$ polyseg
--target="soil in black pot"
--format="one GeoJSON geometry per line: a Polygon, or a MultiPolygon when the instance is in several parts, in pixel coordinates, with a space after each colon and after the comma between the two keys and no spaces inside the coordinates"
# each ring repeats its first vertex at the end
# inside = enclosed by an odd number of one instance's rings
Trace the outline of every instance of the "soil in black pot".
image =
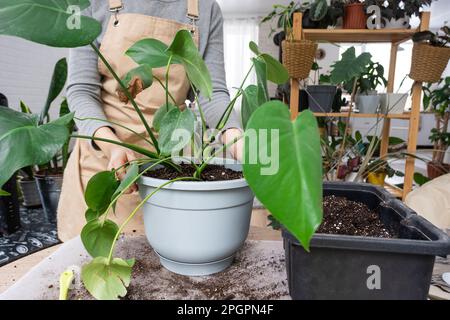
{"type": "MultiPolygon", "coordinates": [[[[240,172],[225,168],[224,166],[214,165],[208,165],[201,175],[202,181],[222,181],[242,179],[243,177],[242,171],[240,172]]],[[[189,164],[180,164],[181,172],[177,172],[177,171],[171,168],[164,167],[153,171],[147,172],[145,175],[153,178],[166,180],[170,180],[183,177],[193,177],[195,172],[195,167],[189,164]]]]}
{"type": "Polygon", "coordinates": [[[382,238],[397,238],[398,236],[394,231],[386,228],[380,219],[379,214],[375,211],[370,209],[364,204],[357,202],[351,201],[343,197],[328,196],[323,199],[324,218],[322,223],[317,232],[327,234],[335,234],[355,236],[375,237],[382,238]]]}

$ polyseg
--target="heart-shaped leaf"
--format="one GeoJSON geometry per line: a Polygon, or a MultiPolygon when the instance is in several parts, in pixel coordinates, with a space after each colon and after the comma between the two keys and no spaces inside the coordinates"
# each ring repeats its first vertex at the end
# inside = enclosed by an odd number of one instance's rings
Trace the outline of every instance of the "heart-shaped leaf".
{"type": "Polygon", "coordinates": [[[209,71],[198,50],[192,38],[191,33],[187,30],[179,30],[177,33],[172,43],[168,49],[168,53],[172,54],[174,58],[182,63],[189,78],[197,90],[206,98],[211,98],[213,89],[211,77],[209,71]]]}
{"type": "Polygon", "coordinates": [[[174,105],[169,103],[168,105],[164,105],[159,108],[154,115],[152,126],[153,124],[153,129],[157,132],[159,132],[161,127],[161,122],[165,115],[172,110],[178,108],[174,105]]]}
{"type": "Polygon", "coordinates": [[[283,84],[289,81],[289,74],[287,70],[279,61],[275,59],[271,56],[267,54],[261,54],[259,59],[263,59],[266,64],[267,68],[267,80],[268,80],[276,84],[283,84]]]}
{"type": "Polygon", "coordinates": [[[249,85],[243,92],[241,111],[241,115],[243,127],[246,128],[247,126],[248,121],[253,113],[255,112],[259,105],[258,102],[258,87],[254,85],[249,85]]]}
{"type": "Polygon", "coordinates": [[[100,23],[92,18],[80,15],[80,11],[90,6],[89,0],[30,0],[0,0],[0,34],[14,36],[18,37],[42,44],[55,47],[78,47],[87,45],[93,42],[101,32],[102,28],[100,23]]]}
{"type": "Polygon", "coordinates": [[[118,187],[115,192],[112,196],[111,199],[115,199],[121,192],[129,188],[133,181],[138,177],[139,173],[139,165],[135,163],[134,163],[127,168],[127,172],[125,176],[118,187]]]}
{"type": "Polygon", "coordinates": [[[85,213],[85,218],[87,222],[89,222],[93,220],[97,219],[103,214],[99,212],[92,209],[88,208],[85,213]]]}
{"type": "Polygon", "coordinates": [[[90,179],[86,188],[85,195],[85,200],[88,207],[94,211],[101,213],[104,213],[110,204],[113,196],[120,183],[116,178],[114,171],[104,171],[96,174],[90,179]]]}
{"type": "Polygon", "coordinates": [[[160,150],[163,155],[171,155],[180,151],[189,143],[195,128],[195,116],[189,108],[183,111],[181,111],[177,108],[167,113],[162,119],[159,140],[160,150]]]}
{"type": "Polygon", "coordinates": [[[302,112],[295,122],[291,122],[289,109],[282,103],[278,101],[271,101],[256,109],[248,123],[246,132],[249,137],[251,132],[264,133],[259,130],[267,130],[267,139],[261,139],[245,143],[245,159],[243,167],[244,174],[247,181],[257,197],[281,224],[298,239],[305,249],[309,250],[310,239],[322,221],[322,159],[320,145],[320,137],[316,119],[312,113],[308,111],[302,112]],[[268,164],[266,156],[270,150],[272,162],[268,164]],[[256,163],[248,163],[256,157],[256,163]]]}
{"type": "Polygon", "coordinates": [[[102,221],[95,219],[90,221],[86,224],[82,230],[81,235],[81,239],[84,246],[87,252],[93,257],[108,257],[116,235],[119,229],[116,223],[110,220],[102,221]]]}
{"type": "MultiPolygon", "coordinates": [[[[126,74],[122,80],[123,84],[127,87],[129,92],[134,99],[140,93],[151,86],[153,82],[153,75],[152,68],[148,65],[141,65],[131,70],[126,74]]],[[[125,94],[120,86],[116,89],[119,96],[120,101],[125,102],[123,103],[128,103],[128,98],[125,94]]]]}
{"type": "Polygon", "coordinates": [[[47,124],[43,125],[38,125],[38,116],[18,112],[4,107],[0,107],[0,151],[0,188],[3,186],[16,171],[25,167],[33,165],[41,165],[49,162],[62,148],[69,138],[69,132],[66,125],[74,118],[72,113],[47,124]]]}
{"type": "MultiPolygon", "coordinates": [[[[166,67],[169,61],[170,55],[167,51],[168,47],[166,44],[156,39],[144,39],[137,42],[131,47],[126,51],[126,55],[132,58],[136,63],[140,65],[145,64],[153,68],[166,67]]],[[[171,64],[180,63],[177,59],[172,58],[171,64]]]]}
{"type": "Polygon", "coordinates": [[[342,58],[331,66],[332,68],[331,75],[330,79],[333,84],[339,84],[352,81],[353,78],[358,78],[366,71],[366,67],[371,61],[372,54],[368,53],[363,53],[356,58],[356,52],[354,47],[351,47],[342,54],[342,58]]]}
{"type": "Polygon", "coordinates": [[[253,41],[252,41],[249,43],[249,47],[252,52],[257,56],[259,56],[260,55],[260,51],[258,45],[253,41]]]}
{"type": "Polygon", "coordinates": [[[127,291],[126,287],[130,285],[132,268],[134,264],[134,259],[126,260],[115,258],[109,264],[107,258],[101,257],[97,257],[87,265],[83,266],[81,276],[84,286],[94,298],[101,300],[116,300],[120,297],[124,297],[126,295],[127,291]]]}

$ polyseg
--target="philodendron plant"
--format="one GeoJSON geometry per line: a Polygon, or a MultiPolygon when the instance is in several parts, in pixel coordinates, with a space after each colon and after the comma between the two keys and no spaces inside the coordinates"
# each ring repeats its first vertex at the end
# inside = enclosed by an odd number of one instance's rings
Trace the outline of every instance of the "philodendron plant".
{"type": "MultiPolygon", "coordinates": [[[[141,158],[126,165],[127,174],[121,182],[116,179],[116,169],[98,173],[89,181],[85,195],[87,207],[86,224],[81,234],[82,243],[94,259],[82,268],[82,280],[87,290],[97,299],[114,299],[125,296],[130,280],[134,260],[125,260],[114,256],[115,245],[124,227],[147,201],[162,188],[176,181],[186,180],[193,181],[202,179],[202,173],[212,159],[235,141],[217,151],[212,147],[217,133],[222,131],[238,99],[242,96],[242,116],[245,133],[243,173],[248,183],[258,198],[284,227],[294,235],[308,251],[311,238],[322,221],[322,170],[319,132],[316,120],[311,112],[304,112],[292,123],[287,106],[277,101],[269,101],[267,81],[281,84],[288,80],[287,72],[281,64],[270,56],[261,52],[255,43],[250,43],[250,48],[255,54],[252,66],[235,96],[224,111],[220,120],[208,135],[207,129],[198,95],[210,98],[213,90],[209,72],[197,49],[189,31],[180,29],[171,44],[167,45],[155,39],[143,39],[133,45],[126,54],[136,62],[136,67],[121,79],[114,71],[93,42],[100,32],[100,24],[92,18],[83,17],[79,29],[70,30],[60,24],[71,18],[67,11],[68,6],[77,5],[85,9],[90,3],[86,0],[68,0],[57,2],[50,0],[17,0],[13,4],[5,0],[0,0],[0,34],[14,35],[45,45],[75,47],[89,44],[119,83],[119,95],[133,106],[147,132],[147,136],[139,136],[148,143],[149,148],[86,136],[73,136],[77,138],[97,140],[118,144],[140,154],[141,158]],[[197,151],[200,157],[191,163],[196,169],[192,177],[182,177],[162,183],[155,191],[145,197],[120,227],[108,218],[121,196],[147,172],[159,165],[181,170],[177,160],[181,151],[193,138],[196,118],[190,109],[180,110],[173,100],[167,83],[153,77],[152,72],[154,68],[165,67],[168,74],[173,63],[183,65],[194,92],[203,130],[203,138],[197,151]],[[152,124],[148,123],[134,99],[138,92],[135,88],[147,88],[153,85],[161,85],[165,90],[166,101],[155,116],[152,124]],[[266,158],[268,152],[278,153],[277,166],[268,171],[266,158]],[[252,69],[256,71],[258,83],[244,88],[244,84],[252,69]],[[24,12],[40,19],[26,19],[24,12]],[[184,134],[182,138],[173,135],[181,130],[184,134]],[[153,130],[159,133],[157,138],[153,130]]],[[[46,159],[59,150],[69,135],[61,119],[41,126],[17,112],[0,110],[0,117],[8,111],[8,118],[0,118],[9,122],[7,130],[0,131],[0,150],[8,150],[20,155],[17,163],[13,163],[8,156],[0,156],[0,187],[17,169],[36,162],[40,157],[46,159]],[[39,133],[43,139],[36,140],[31,136],[16,136],[15,131],[39,133]]]]}

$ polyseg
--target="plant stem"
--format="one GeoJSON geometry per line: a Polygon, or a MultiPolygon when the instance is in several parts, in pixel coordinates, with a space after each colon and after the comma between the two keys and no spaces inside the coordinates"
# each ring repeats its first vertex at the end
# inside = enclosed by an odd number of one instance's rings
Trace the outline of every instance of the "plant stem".
{"type": "Polygon", "coordinates": [[[115,72],[104,56],[102,54],[98,48],[91,42],[91,46],[111,73],[116,80],[119,84],[128,99],[131,103],[137,113],[152,141],[158,155],[160,154],[160,152],[157,139],[153,133],[142,112],[127,88],[115,72]]]}
{"type": "Polygon", "coordinates": [[[114,238],[110,251],[108,258],[108,265],[110,265],[112,261],[112,257],[115,246],[118,238],[122,232],[125,227],[131,220],[146,202],[155,194],[163,188],[168,185],[178,181],[188,180],[192,180],[192,177],[181,177],[183,178],[179,178],[171,180],[161,185],[143,199],[126,220],[121,226],[117,232],[114,238]]]}
{"type": "Polygon", "coordinates": [[[169,82],[170,68],[173,57],[173,55],[172,54],[169,58],[168,63],[166,69],[165,80],[165,84],[166,102],[166,111],[168,111],[169,99],[169,82]]]}
{"type": "Polygon", "coordinates": [[[162,80],[155,76],[153,76],[162,87],[165,91],[166,92],[167,92],[170,98],[174,104],[175,105],[177,105],[178,104],[174,97],[172,95],[168,90],[167,88],[162,81],[162,80]]]}

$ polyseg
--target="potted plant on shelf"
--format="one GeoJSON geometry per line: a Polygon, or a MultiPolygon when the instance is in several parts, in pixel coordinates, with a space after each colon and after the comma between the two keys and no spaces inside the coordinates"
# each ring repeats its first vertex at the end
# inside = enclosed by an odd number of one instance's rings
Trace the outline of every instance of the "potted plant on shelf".
{"type": "Polygon", "coordinates": [[[383,187],[385,185],[385,181],[386,177],[392,177],[395,175],[402,177],[405,175],[402,172],[394,170],[389,164],[387,160],[382,159],[374,159],[370,162],[365,171],[364,176],[366,176],[367,182],[371,183],[371,184],[383,187]]]}
{"type": "Polygon", "coordinates": [[[441,79],[436,85],[438,86],[433,89],[433,83],[423,87],[424,95],[423,102],[425,111],[433,111],[435,114],[436,124],[435,128],[432,129],[430,139],[434,147],[432,161],[427,163],[428,178],[432,179],[450,172],[450,164],[444,162],[445,155],[450,145],[449,121],[450,119],[450,77],[446,77],[445,79],[441,79]]]}
{"type": "MultiPolygon", "coordinates": [[[[366,71],[361,75],[357,81],[356,90],[358,93],[356,96],[356,105],[360,113],[374,114],[378,112],[381,97],[377,93],[377,87],[381,85],[385,87],[387,85],[387,81],[384,76],[384,67],[380,64],[376,62],[370,61],[366,67],[366,71]]],[[[351,81],[345,84],[344,83],[344,87],[349,93],[352,90],[353,82],[351,81]]]]}
{"type": "Polygon", "coordinates": [[[341,0],[344,4],[344,8],[343,29],[366,29],[367,21],[367,17],[364,6],[364,3],[358,0],[341,0]]]}
{"type": "Polygon", "coordinates": [[[336,101],[335,99],[337,92],[337,86],[330,83],[330,76],[323,74],[319,75],[320,69],[319,65],[315,62],[312,69],[315,73],[315,80],[314,82],[318,81],[318,84],[308,85],[306,86],[305,90],[307,94],[308,101],[308,105],[309,109],[313,112],[331,112],[333,106],[336,101]]]}
{"type": "Polygon", "coordinates": [[[367,7],[374,5],[380,7],[383,26],[387,29],[405,29],[410,28],[410,18],[414,16],[419,17],[422,9],[428,6],[430,6],[433,0],[365,0],[364,4],[367,7]]]}
{"type": "Polygon", "coordinates": [[[439,81],[447,65],[450,58],[450,29],[446,24],[436,33],[429,31],[424,31],[415,33],[412,38],[414,42],[411,67],[409,77],[414,80],[421,82],[434,83],[439,81]]]}

